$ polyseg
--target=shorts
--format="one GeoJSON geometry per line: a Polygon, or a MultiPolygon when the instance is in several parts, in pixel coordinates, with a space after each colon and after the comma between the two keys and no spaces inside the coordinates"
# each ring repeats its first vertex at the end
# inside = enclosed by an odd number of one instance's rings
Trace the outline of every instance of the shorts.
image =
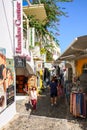
{"type": "Polygon", "coordinates": [[[57,91],[55,92],[51,92],[50,97],[57,97],[57,91]]]}

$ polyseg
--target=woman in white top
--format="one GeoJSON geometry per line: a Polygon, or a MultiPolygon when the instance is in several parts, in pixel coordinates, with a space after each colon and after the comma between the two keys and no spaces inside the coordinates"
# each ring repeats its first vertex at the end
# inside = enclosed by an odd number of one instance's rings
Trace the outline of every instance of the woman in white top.
{"type": "Polygon", "coordinates": [[[32,104],[33,110],[36,110],[37,102],[37,88],[36,87],[32,87],[30,91],[30,99],[32,104]]]}

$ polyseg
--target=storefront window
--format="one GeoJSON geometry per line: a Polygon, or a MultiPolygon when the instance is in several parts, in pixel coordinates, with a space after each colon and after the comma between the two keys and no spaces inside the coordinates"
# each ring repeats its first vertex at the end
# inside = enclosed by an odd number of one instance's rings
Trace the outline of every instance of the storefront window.
{"type": "Polygon", "coordinates": [[[87,73],[87,64],[84,64],[82,68],[82,72],[85,73],[87,73]]]}

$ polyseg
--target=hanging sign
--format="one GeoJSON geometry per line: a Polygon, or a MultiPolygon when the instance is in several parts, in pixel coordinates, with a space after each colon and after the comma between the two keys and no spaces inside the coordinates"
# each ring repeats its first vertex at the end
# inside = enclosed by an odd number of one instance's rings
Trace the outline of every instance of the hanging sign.
{"type": "Polygon", "coordinates": [[[23,29],[22,16],[22,0],[18,0],[14,1],[14,32],[15,46],[15,53],[17,54],[21,54],[22,52],[23,38],[22,40],[23,36],[23,29]]]}
{"type": "Polygon", "coordinates": [[[15,59],[15,66],[16,68],[20,68],[21,66],[21,68],[26,67],[26,57],[24,57],[16,56],[15,59]]]}

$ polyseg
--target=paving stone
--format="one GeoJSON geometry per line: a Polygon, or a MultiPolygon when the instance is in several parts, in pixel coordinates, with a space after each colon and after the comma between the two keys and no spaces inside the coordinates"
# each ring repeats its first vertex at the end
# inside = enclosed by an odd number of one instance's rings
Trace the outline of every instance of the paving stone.
{"type": "Polygon", "coordinates": [[[25,102],[26,103],[28,102],[28,98],[27,96],[26,100],[21,100],[16,102],[17,115],[15,115],[14,119],[5,127],[1,130],[87,130],[87,119],[80,118],[76,118],[71,115],[69,111],[69,106],[66,102],[65,98],[63,97],[59,99],[58,98],[57,106],[53,106],[53,108],[50,104],[50,98],[48,89],[46,89],[45,92],[41,93],[43,94],[39,96],[38,101],[37,107],[37,111],[33,112],[31,108],[28,110],[26,110],[25,102]]]}

